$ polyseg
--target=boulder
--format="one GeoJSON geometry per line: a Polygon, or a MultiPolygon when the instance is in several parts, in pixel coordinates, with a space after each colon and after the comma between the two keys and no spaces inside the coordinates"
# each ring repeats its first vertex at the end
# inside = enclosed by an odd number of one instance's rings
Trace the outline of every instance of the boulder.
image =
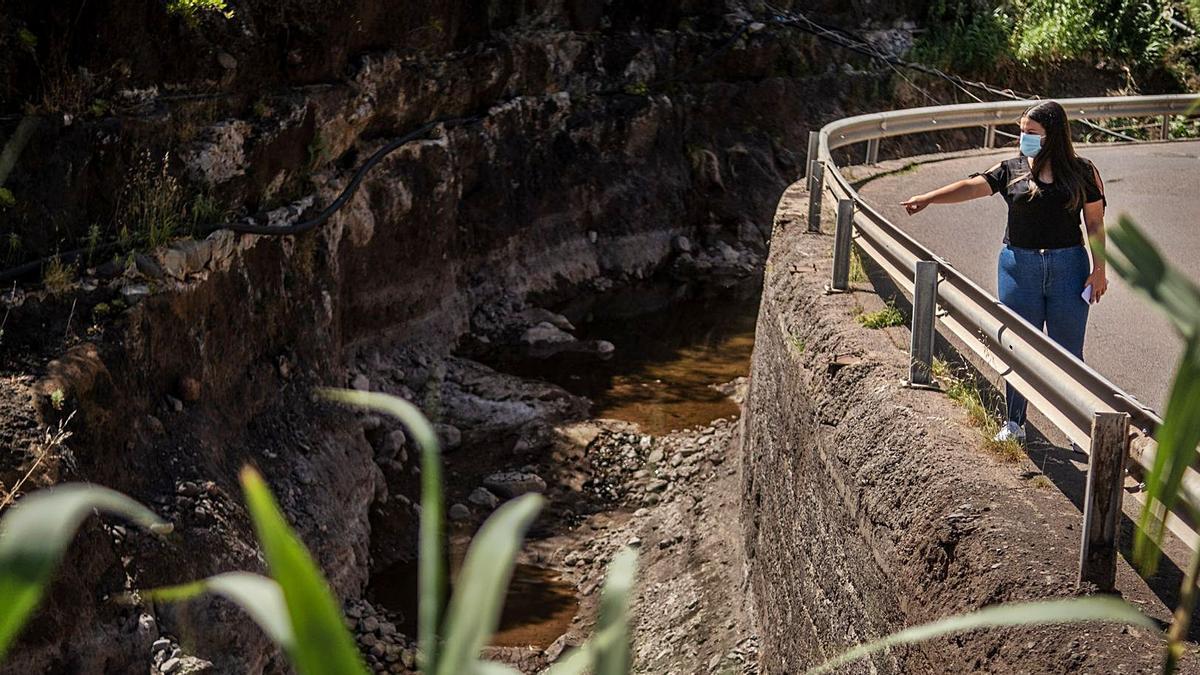
{"type": "Polygon", "coordinates": [[[484,486],[494,493],[507,498],[513,498],[531,492],[544,492],[547,486],[544,480],[539,476],[532,473],[513,471],[493,473],[486,477],[483,482],[484,486]]]}
{"type": "Polygon", "coordinates": [[[527,329],[521,337],[522,344],[532,348],[545,347],[570,343],[575,341],[575,337],[550,322],[543,321],[527,329]]]}

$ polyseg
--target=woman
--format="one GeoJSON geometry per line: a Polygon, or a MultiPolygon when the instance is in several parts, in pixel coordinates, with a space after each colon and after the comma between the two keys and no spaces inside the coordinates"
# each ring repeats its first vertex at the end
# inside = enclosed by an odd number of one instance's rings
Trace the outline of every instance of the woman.
{"type": "MultiPolygon", "coordinates": [[[[1107,292],[1105,261],[1096,249],[1089,260],[1079,227],[1081,210],[1090,241],[1102,247],[1105,200],[1101,177],[1091,162],[1075,154],[1068,120],[1062,105],[1046,100],[1027,109],[1020,119],[1020,155],[1002,162],[983,172],[902,202],[910,216],[933,204],[956,203],[1000,193],[1008,205],[1007,227],[998,263],[998,295],[1002,302],[1081,360],[1089,305],[1097,301],[1107,292]]],[[[994,439],[1025,441],[1026,401],[1011,385],[1006,385],[1007,420],[994,439]]]]}

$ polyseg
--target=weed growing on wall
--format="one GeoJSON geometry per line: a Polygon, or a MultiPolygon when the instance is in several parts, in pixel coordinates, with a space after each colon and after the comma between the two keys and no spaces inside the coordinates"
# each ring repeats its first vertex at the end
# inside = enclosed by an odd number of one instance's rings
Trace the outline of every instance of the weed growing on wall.
{"type": "Polygon", "coordinates": [[[140,154],[130,173],[129,179],[118,203],[116,217],[120,233],[126,244],[153,248],[168,243],[176,236],[184,222],[185,199],[179,181],[168,172],[169,155],[164,155],[161,159],[152,157],[148,150],[140,154]]]}
{"type": "Polygon", "coordinates": [[[894,302],[889,301],[887,305],[883,309],[873,312],[861,312],[856,315],[855,319],[861,325],[868,328],[874,329],[898,326],[904,325],[904,316],[895,305],[894,302]]]}

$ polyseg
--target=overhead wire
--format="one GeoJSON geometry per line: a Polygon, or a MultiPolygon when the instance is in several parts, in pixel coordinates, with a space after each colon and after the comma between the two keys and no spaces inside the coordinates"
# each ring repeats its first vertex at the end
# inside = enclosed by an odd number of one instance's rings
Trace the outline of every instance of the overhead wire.
{"type": "MultiPolygon", "coordinates": [[[[980,81],[969,80],[928,65],[907,61],[882,52],[870,41],[841,29],[824,26],[812,20],[802,13],[794,10],[784,10],[767,3],[763,4],[775,15],[769,19],[779,25],[789,25],[867,57],[882,61],[894,68],[902,67],[937,77],[946,81],[964,91],[969,87],[1011,100],[1031,101],[1042,100],[1038,95],[1015,91],[1010,88],[1002,88],[980,81]]],[[[1138,139],[1109,129],[1085,119],[1075,121],[1095,131],[1132,143],[1138,139]]],[[[972,95],[978,102],[984,102],[976,96],[972,95]]]]}
{"type": "MultiPolygon", "coordinates": [[[[271,235],[278,236],[301,234],[323,224],[347,203],[357,190],[368,172],[385,157],[400,148],[423,137],[436,127],[441,126],[447,129],[480,120],[482,116],[443,118],[428,122],[388,143],[377,150],[357,169],[351,179],[335,199],[314,217],[288,226],[273,226],[242,222],[230,222],[207,225],[196,232],[196,236],[206,236],[218,230],[227,230],[241,234],[271,235]]],[[[93,247],[80,248],[60,253],[0,271],[0,282],[18,279],[35,272],[51,262],[70,263],[87,256],[91,256],[98,252],[106,252],[118,247],[116,241],[93,247]]]]}

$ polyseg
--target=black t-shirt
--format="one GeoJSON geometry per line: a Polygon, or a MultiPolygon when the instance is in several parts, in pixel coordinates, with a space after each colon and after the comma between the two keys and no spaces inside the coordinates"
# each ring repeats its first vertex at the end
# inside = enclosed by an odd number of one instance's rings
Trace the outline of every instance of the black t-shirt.
{"type": "MultiPolygon", "coordinates": [[[[1015,247],[1036,249],[1062,248],[1081,245],[1083,241],[1080,225],[1082,207],[1067,209],[1071,197],[1068,190],[1060,188],[1057,181],[1046,183],[1031,176],[1027,158],[1019,156],[1003,161],[989,171],[974,173],[970,176],[984,176],[994,194],[999,192],[1008,205],[1008,217],[1004,242],[1015,247]],[[1036,181],[1038,193],[1030,199],[1030,181],[1036,181]],[[1024,176],[1014,182],[1018,176],[1024,176]]],[[[1092,163],[1084,158],[1077,158],[1084,164],[1086,176],[1084,202],[1106,201],[1096,181],[1092,163]]]]}

